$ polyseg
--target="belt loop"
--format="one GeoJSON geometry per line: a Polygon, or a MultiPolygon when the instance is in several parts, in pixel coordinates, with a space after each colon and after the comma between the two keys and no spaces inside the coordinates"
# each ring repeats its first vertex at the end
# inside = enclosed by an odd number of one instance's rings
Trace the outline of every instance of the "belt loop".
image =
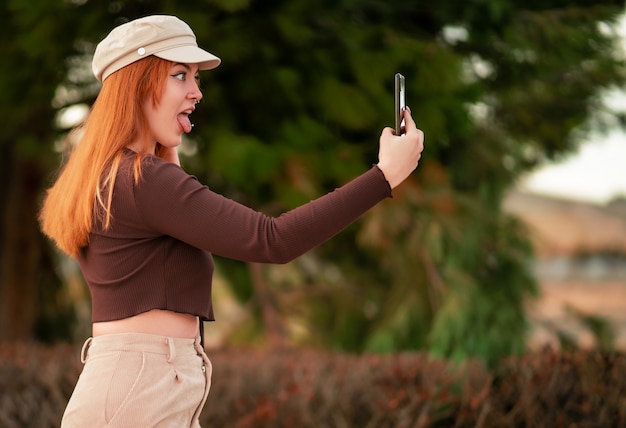
{"type": "Polygon", "coordinates": [[[204,349],[202,341],[202,337],[199,333],[194,340],[194,347],[198,354],[198,355],[202,355],[204,353],[204,349]]]}
{"type": "Polygon", "coordinates": [[[80,359],[82,364],[85,364],[87,360],[87,356],[88,350],[93,340],[93,337],[89,337],[84,343],[81,349],[80,359]]]}
{"type": "Polygon", "coordinates": [[[175,359],[176,355],[175,346],[172,339],[170,338],[166,338],[165,340],[167,345],[169,346],[169,352],[167,360],[168,363],[170,363],[175,359]]]}

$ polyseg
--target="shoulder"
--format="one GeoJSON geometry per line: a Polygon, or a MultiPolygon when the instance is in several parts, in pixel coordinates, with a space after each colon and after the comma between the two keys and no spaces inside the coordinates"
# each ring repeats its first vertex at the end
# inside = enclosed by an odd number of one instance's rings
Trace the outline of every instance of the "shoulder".
{"type": "Polygon", "coordinates": [[[182,186],[202,186],[195,177],[187,173],[183,168],[176,164],[164,160],[154,155],[144,155],[139,159],[140,165],[140,174],[135,186],[138,189],[150,189],[165,194],[171,191],[176,192],[182,186]]]}
{"type": "Polygon", "coordinates": [[[172,177],[178,177],[183,178],[191,176],[184,171],[181,167],[173,163],[164,160],[154,155],[141,155],[134,152],[127,148],[123,154],[120,164],[120,171],[131,178],[137,171],[138,182],[149,182],[154,179],[165,176],[172,177]]]}

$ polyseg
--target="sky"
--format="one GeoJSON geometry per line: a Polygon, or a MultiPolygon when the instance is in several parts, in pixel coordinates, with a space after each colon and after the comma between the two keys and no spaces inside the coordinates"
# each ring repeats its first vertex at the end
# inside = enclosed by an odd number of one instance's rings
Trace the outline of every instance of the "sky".
{"type": "MultiPolygon", "coordinates": [[[[519,185],[522,190],[569,199],[585,201],[598,204],[605,204],[618,197],[626,197],[626,132],[616,129],[603,136],[591,136],[589,140],[582,144],[576,153],[557,163],[546,164],[522,179],[519,185]]],[[[626,112],[626,87],[625,91],[612,93],[607,100],[607,106],[613,110],[626,112]]],[[[622,17],[619,31],[625,41],[623,45],[626,51],[626,17],[622,17]]]]}
{"type": "Polygon", "coordinates": [[[613,131],[607,137],[591,140],[581,146],[579,152],[562,162],[545,165],[529,175],[520,184],[521,189],[535,193],[601,204],[605,204],[618,197],[626,197],[626,133],[618,131],[613,131]]]}
{"type": "MultiPolygon", "coordinates": [[[[591,136],[589,140],[581,145],[578,151],[559,162],[546,164],[522,179],[519,184],[520,188],[525,191],[570,199],[586,201],[598,204],[605,204],[618,197],[626,197],[626,131],[618,129],[614,129],[604,136],[591,136]]],[[[612,109],[626,112],[626,91],[612,94],[607,104],[612,109]]]]}

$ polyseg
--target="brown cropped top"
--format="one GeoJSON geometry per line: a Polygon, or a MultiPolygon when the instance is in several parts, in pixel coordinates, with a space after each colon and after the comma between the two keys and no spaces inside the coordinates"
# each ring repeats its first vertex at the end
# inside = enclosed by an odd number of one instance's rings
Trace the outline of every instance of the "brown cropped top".
{"type": "Polygon", "coordinates": [[[211,286],[214,267],[212,254],[249,262],[286,263],[329,239],[383,199],[391,196],[391,190],[381,171],[375,166],[347,184],[317,199],[274,218],[269,217],[213,192],[178,166],[153,156],[142,157],[142,178],[136,184],[132,175],[134,152],[126,149],[116,178],[111,209],[113,217],[110,227],[104,231],[99,220],[95,221],[88,245],[77,258],[92,295],[92,321],[97,322],[121,319],[154,309],[164,309],[198,316],[203,320],[214,320],[211,296],[211,286]]]}

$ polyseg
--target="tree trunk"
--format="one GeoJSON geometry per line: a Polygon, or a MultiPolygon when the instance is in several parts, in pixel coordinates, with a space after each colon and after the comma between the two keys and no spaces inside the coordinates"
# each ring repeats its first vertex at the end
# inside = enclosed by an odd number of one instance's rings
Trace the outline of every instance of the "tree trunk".
{"type": "Polygon", "coordinates": [[[6,169],[3,173],[5,192],[2,199],[2,230],[0,246],[0,342],[31,340],[34,336],[34,328],[38,315],[37,304],[39,271],[42,248],[42,242],[36,217],[39,198],[37,197],[41,182],[41,172],[37,165],[23,161],[16,161],[14,156],[13,161],[5,162],[6,169]]]}

